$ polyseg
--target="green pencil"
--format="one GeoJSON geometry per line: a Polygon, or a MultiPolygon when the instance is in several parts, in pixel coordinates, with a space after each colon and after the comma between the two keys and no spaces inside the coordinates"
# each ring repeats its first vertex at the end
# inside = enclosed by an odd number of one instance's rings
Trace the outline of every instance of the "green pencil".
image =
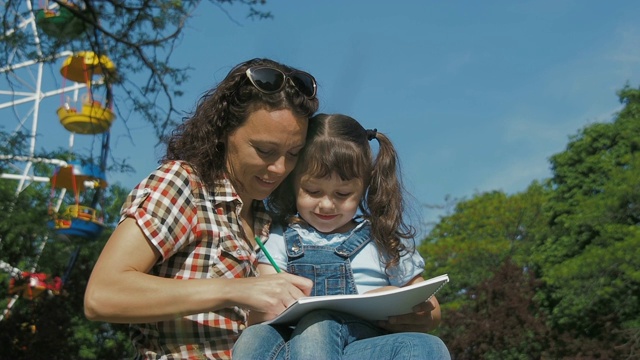
{"type": "Polygon", "coordinates": [[[282,272],[263,244],[260,239],[259,236],[256,236],[255,239],[259,247],[260,247],[264,254],[267,258],[276,271],[278,273],[282,272]]]}

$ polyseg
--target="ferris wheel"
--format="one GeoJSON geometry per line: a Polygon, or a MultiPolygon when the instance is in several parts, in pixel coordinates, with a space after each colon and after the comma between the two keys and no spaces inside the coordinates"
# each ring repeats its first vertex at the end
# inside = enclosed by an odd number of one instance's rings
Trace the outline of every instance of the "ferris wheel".
{"type": "MultiPolygon", "coordinates": [[[[6,7],[4,1],[0,0],[0,4],[8,11],[14,11],[9,16],[15,19],[15,27],[0,35],[0,43],[18,35],[30,39],[32,46],[28,51],[19,45],[11,48],[8,55],[8,63],[0,68],[0,126],[12,137],[19,137],[25,140],[25,148],[13,149],[7,144],[0,144],[0,148],[9,153],[0,153],[0,160],[4,165],[0,170],[0,181],[15,183],[15,197],[34,183],[47,183],[51,190],[48,225],[53,236],[93,239],[100,234],[104,226],[102,216],[98,208],[101,192],[107,185],[105,173],[109,143],[110,127],[115,119],[111,90],[103,78],[115,73],[115,65],[104,55],[99,55],[91,51],[78,51],[64,50],[52,56],[43,54],[41,44],[44,36],[70,40],[85,31],[83,23],[64,7],[40,1],[40,6],[36,8],[31,0],[22,2],[20,11],[6,7]],[[63,147],[66,140],[69,153],[74,153],[77,143],[86,142],[91,150],[98,143],[99,157],[89,153],[89,158],[98,160],[90,162],[39,156],[40,148],[63,147]],[[94,188],[92,200],[88,203],[81,203],[80,194],[94,188]],[[50,176],[39,175],[33,170],[41,165],[50,167],[50,176]]],[[[1,322],[18,299],[35,300],[44,293],[55,294],[59,293],[79,251],[78,247],[62,277],[38,272],[38,258],[50,238],[32,239],[39,242],[39,251],[29,269],[20,269],[0,257],[0,271],[11,274],[9,293],[12,297],[0,317],[1,322]]],[[[67,1],[68,6],[74,5],[72,1],[67,1]]]]}

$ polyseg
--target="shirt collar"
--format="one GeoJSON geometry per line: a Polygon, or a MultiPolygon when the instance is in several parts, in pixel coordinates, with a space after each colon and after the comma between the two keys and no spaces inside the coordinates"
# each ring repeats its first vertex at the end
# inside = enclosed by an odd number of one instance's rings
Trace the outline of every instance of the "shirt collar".
{"type": "MultiPolygon", "coordinates": [[[[254,201],[249,204],[244,204],[226,174],[221,178],[214,180],[214,187],[213,196],[210,196],[210,200],[215,206],[225,202],[235,202],[239,205],[244,206],[254,206],[254,225],[254,229],[258,229],[255,235],[260,235],[265,237],[268,236],[270,227],[272,220],[268,214],[263,201],[254,201]]],[[[238,212],[240,211],[238,207],[238,212]]]]}
{"type": "Polygon", "coordinates": [[[224,202],[228,202],[239,201],[241,204],[242,202],[240,198],[233,185],[225,173],[222,178],[215,179],[213,185],[212,197],[210,194],[210,200],[216,205],[224,202]]]}

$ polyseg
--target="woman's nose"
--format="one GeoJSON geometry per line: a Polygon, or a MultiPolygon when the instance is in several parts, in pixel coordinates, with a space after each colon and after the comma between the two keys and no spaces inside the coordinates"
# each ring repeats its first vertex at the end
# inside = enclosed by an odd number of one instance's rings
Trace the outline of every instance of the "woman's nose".
{"type": "Polygon", "coordinates": [[[273,173],[277,175],[285,175],[287,172],[286,160],[285,156],[280,156],[273,162],[269,165],[268,170],[273,173]]]}

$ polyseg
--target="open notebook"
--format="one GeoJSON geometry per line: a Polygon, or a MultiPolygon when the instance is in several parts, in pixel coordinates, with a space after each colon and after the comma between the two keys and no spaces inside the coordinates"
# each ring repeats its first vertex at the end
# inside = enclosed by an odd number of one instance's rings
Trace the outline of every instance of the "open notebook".
{"type": "Polygon", "coordinates": [[[384,320],[390,316],[411,313],[414,306],[427,300],[449,281],[448,275],[444,274],[413,285],[382,292],[352,295],[336,295],[305,297],[299,299],[278,316],[264,324],[278,324],[283,325],[294,324],[305,314],[313,310],[322,309],[339,311],[352,314],[367,320],[384,320]]]}

